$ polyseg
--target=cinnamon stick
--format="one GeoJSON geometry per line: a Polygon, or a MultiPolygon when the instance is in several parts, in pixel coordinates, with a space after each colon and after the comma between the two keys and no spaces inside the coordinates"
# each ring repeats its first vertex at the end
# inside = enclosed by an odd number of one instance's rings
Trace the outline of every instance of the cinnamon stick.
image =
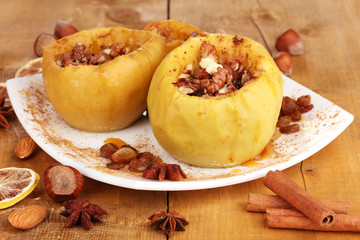
{"type": "Polygon", "coordinates": [[[299,186],[283,173],[277,170],[278,171],[269,171],[266,175],[263,181],[264,185],[274,192],[295,208],[306,216],[313,222],[318,225],[322,227],[331,226],[335,219],[335,214],[330,208],[325,205],[318,199],[314,197],[307,192],[299,186]]]}
{"type": "Polygon", "coordinates": [[[266,209],[266,219],[268,227],[275,228],[299,229],[306,230],[326,231],[355,232],[360,232],[360,215],[353,215],[337,214],[333,222],[330,226],[319,225],[314,223],[308,218],[299,212],[295,210],[287,209],[273,209],[269,208],[271,209],[266,209]]]}
{"type": "MultiPolygon", "coordinates": [[[[287,202],[278,196],[272,195],[259,194],[253,193],[248,193],[247,211],[254,212],[266,212],[266,209],[269,208],[292,209],[293,207],[287,203],[287,202]]],[[[319,200],[323,203],[336,213],[339,214],[346,214],[348,213],[349,203],[345,201],[319,200]]]]}

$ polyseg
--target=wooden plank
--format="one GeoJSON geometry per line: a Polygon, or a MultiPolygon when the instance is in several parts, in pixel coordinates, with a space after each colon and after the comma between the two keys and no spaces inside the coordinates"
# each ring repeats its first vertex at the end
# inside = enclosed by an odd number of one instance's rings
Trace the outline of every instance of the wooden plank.
{"type": "MultiPolygon", "coordinates": [[[[286,5],[278,4],[274,5],[272,1],[260,1],[264,8],[273,8],[274,12],[283,13],[279,22],[281,32],[288,27],[294,27],[300,33],[305,45],[306,53],[302,56],[294,57],[293,78],[341,107],[354,114],[355,120],[345,132],[321,151],[303,162],[303,173],[307,190],[317,198],[345,200],[350,202],[349,214],[360,214],[360,202],[358,198],[360,194],[360,184],[357,180],[360,176],[358,160],[360,139],[356,136],[359,132],[359,120],[360,110],[355,100],[359,97],[360,85],[358,81],[360,74],[359,66],[360,60],[360,55],[357,50],[360,46],[358,39],[360,29],[358,24],[360,17],[358,13],[360,5],[357,1],[330,2],[324,1],[319,1],[312,3],[304,1],[290,1],[286,5]],[[301,13],[298,9],[307,9],[306,14],[301,13]]],[[[261,25],[265,25],[264,34],[270,41],[275,39],[274,33],[262,20],[261,25]]],[[[333,234],[331,239],[357,238],[356,234],[333,234]]],[[[328,235],[323,233],[316,233],[316,239],[328,239],[328,235]]]]}
{"type": "MultiPolygon", "coordinates": [[[[0,50],[1,54],[0,61],[0,70],[5,71],[11,67],[11,72],[37,56],[33,52],[33,45],[37,36],[42,33],[53,33],[55,25],[58,20],[64,20],[74,25],[79,30],[110,26],[123,26],[133,28],[142,29],[148,22],[162,20],[167,18],[167,0],[145,0],[128,1],[120,0],[107,2],[99,1],[92,1],[86,2],[79,0],[50,1],[32,0],[34,1],[20,0],[6,1],[1,3],[2,12],[0,19],[2,30],[0,33],[0,50]]],[[[10,76],[4,76],[0,75],[0,81],[5,81],[10,76]]]]}
{"type": "MultiPolygon", "coordinates": [[[[306,52],[303,56],[293,57],[294,65],[292,78],[356,115],[354,123],[332,143],[309,159],[286,170],[285,173],[315,196],[326,199],[341,199],[350,201],[350,214],[360,214],[359,187],[360,168],[358,163],[360,134],[359,125],[360,109],[358,104],[360,71],[358,67],[360,62],[358,33],[360,29],[359,2],[355,0],[337,2],[301,0],[291,1],[282,0],[234,1],[227,0],[219,1],[186,1],[172,0],[170,4],[170,17],[196,26],[210,32],[224,31],[250,37],[266,45],[271,53],[275,53],[274,45],[276,37],[283,31],[291,27],[298,31],[305,43],[306,52]]],[[[0,34],[0,83],[12,77],[18,67],[35,57],[32,51],[33,40],[40,32],[52,32],[55,22],[59,19],[67,20],[81,29],[103,26],[119,25],[140,28],[150,21],[166,19],[167,13],[167,1],[152,0],[146,1],[119,1],[103,2],[93,1],[86,4],[79,0],[49,1],[45,2],[38,0],[29,1],[15,0],[3,2],[0,21],[4,30],[0,34]],[[109,18],[109,11],[113,11],[111,16],[114,21],[109,18]]],[[[90,238],[166,239],[165,235],[148,227],[147,217],[157,210],[167,210],[166,192],[151,192],[130,190],[107,185],[85,178],[85,187],[78,200],[87,199],[102,206],[109,211],[109,215],[104,217],[105,224],[96,224],[93,230],[88,232],[80,228],[64,229],[65,218],[59,216],[60,206],[47,197],[41,181],[33,193],[15,207],[36,202],[47,205],[51,211],[45,222],[32,230],[24,231],[17,231],[10,226],[6,219],[11,209],[0,211],[0,223],[1,239],[14,239],[90,238]]],[[[357,239],[358,235],[350,233],[316,233],[309,231],[270,229],[265,226],[263,214],[247,213],[245,209],[248,192],[269,193],[260,180],[216,189],[182,192],[169,192],[169,208],[183,214],[190,222],[185,232],[176,232],[172,239],[348,239],[357,239]]],[[[14,166],[31,168],[42,174],[46,167],[56,162],[39,149],[28,160],[18,160],[14,154],[14,147],[20,137],[26,135],[18,121],[13,120],[11,130],[0,129],[0,167],[14,166]]]]}
{"type": "Polygon", "coordinates": [[[244,0],[238,1],[212,1],[210,5],[208,1],[201,0],[197,1],[188,1],[174,0],[170,2],[170,19],[176,20],[193,25],[200,28],[205,31],[212,33],[221,32],[249,37],[263,44],[265,44],[251,17],[254,7],[256,8],[258,4],[254,2],[255,5],[250,5],[248,1],[244,0]]]}
{"type": "MultiPolygon", "coordinates": [[[[169,207],[171,211],[174,210],[184,215],[190,222],[185,232],[174,235],[174,239],[288,239],[290,230],[280,231],[266,228],[263,214],[246,213],[246,206],[248,192],[267,193],[271,192],[263,186],[261,178],[259,180],[227,187],[208,190],[184,192],[170,192],[169,207]]],[[[248,1],[215,1],[208,5],[205,1],[171,1],[170,18],[192,24],[210,32],[224,31],[230,34],[235,34],[247,36],[265,45],[264,39],[255,22],[253,16],[259,9],[258,4],[250,5],[248,1]],[[226,5],[226,11],[220,11],[217,9],[223,9],[226,5]]],[[[302,178],[300,170],[300,163],[285,172],[292,176],[295,181],[302,185],[302,178]]],[[[298,232],[292,239],[310,239],[313,234],[310,232],[298,232]]]]}
{"type": "MultiPolygon", "coordinates": [[[[296,1],[274,0],[252,2],[246,1],[232,1],[215,1],[209,4],[205,1],[171,1],[170,17],[199,27],[210,32],[216,32],[221,29],[228,33],[248,36],[260,42],[266,46],[271,54],[277,54],[274,46],[276,37],[288,28],[293,28],[299,32],[305,44],[306,52],[303,56],[293,57],[294,65],[292,78],[355,114],[355,120],[359,117],[359,108],[355,99],[359,94],[360,86],[357,82],[360,76],[358,67],[360,62],[358,53],[359,43],[358,39],[359,5],[356,1],[351,1],[332,3],[325,1],[296,1]]],[[[311,231],[304,231],[273,229],[267,228],[264,223],[264,216],[260,214],[246,213],[245,206],[248,192],[269,193],[262,184],[261,179],[251,182],[217,189],[189,192],[170,192],[170,210],[178,211],[189,219],[190,223],[185,233],[178,233],[173,239],[239,239],[316,239],[342,239],[346,238],[357,239],[358,235],[350,233],[315,233],[311,231]]],[[[359,166],[356,159],[359,155],[357,148],[359,144],[358,119],[337,139],[327,147],[304,162],[287,169],[285,173],[315,196],[324,199],[350,200],[350,212],[358,215],[360,211],[359,200],[359,183],[355,179],[359,179],[359,166]]]]}
{"type": "MultiPolygon", "coordinates": [[[[106,184],[85,177],[84,188],[77,200],[89,199],[91,202],[99,204],[110,213],[103,217],[104,224],[96,223],[91,231],[87,231],[78,226],[70,229],[64,228],[66,218],[59,215],[62,209],[61,204],[56,203],[46,195],[41,175],[48,166],[57,162],[40,149],[38,148],[30,158],[23,160],[18,159],[14,153],[15,146],[20,138],[27,135],[18,120],[13,118],[10,129],[0,128],[0,168],[9,167],[28,167],[39,173],[41,179],[38,185],[30,195],[13,207],[0,211],[0,239],[53,239],[57,238],[66,239],[167,239],[164,234],[149,227],[148,217],[157,210],[167,210],[167,192],[136,191],[106,184]],[[18,207],[33,203],[37,203],[47,206],[50,213],[43,223],[32,229],[25,231],[16,230],[8,223],[7,218],[11,211],[18,207]]],[[[58,19],[66,20],[76,26],[79,30],[103,26],[123,26],[137,28],[143,28],[147,22],[165,19],[167,15],[167,0],[133,1],[120,1],[102,2],[96,1],[86,2],[78,0],[50,1],[33,0],[33,1],[16,0],[2,2],[2,12],[0,19],[2,30],[0,34],[0,83],[14,76],[16,69],[35,56],[33,52],[33,44],[37,35],[43,32],[52,32],[58,19]],[[130,9],[135,17],[134,21],[130,22],[126,13],[121,9],[130,9]],[[109,19],[108,13],[115,9],[111,17],[117,21],[109,19]]]]}

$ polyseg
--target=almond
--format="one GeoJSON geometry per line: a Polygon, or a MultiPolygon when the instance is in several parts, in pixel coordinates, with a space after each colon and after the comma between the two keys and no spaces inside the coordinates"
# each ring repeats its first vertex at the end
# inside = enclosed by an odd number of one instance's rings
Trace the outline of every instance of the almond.
{"type": "Polygon", "coordinates": [[[9,215],[8,220],[12,226],[18,229],[24,230],[32,228],[39,224],[46,216],[47,214],[47,209],[44,207],[40,205],[30,205],[25,207],[18,209],[14,211],[9,215]]]}
{"type": "Polygon", "coordinates": [[[24,137],[26,138],[22,138],[18,143],[15,149],[15,153],[17,157],[21,158],[21,159],[29,157],[34,151],[35,150],[37,145],[36,144],[34,140],[30,137],[24,137]]]}

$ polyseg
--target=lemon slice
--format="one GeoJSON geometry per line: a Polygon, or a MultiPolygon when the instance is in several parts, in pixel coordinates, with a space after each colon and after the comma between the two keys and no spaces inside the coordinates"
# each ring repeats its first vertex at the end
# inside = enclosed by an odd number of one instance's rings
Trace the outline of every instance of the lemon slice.
{"type": "Polygon", "coordinates": [[[31,60],[25,64],[25,65],[18,69],[15,75],[16,78],[21,77],[34,75],[40,73],[42,73],[42,57],[38,58],[36,58],[31,60]]]}
{"type": "Polygon", "coordinates": [[[31,193],[38,183],[40,178],[38,174],[34,171],[30,169],[24,168],[20,168],[10,167],[8,168],[4,168],[0,169],[0,209],[4,209],[13,205],[21,200],[31,193]]]}

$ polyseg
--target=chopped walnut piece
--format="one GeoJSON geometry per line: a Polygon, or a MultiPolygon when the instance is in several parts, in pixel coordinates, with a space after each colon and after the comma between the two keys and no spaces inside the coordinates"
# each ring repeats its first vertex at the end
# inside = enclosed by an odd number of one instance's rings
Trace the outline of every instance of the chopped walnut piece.
{"type": "Polygon", "coordinates": [[[126,54],[126,45],[122,42],[118,43],[116,43],[111,46],[110,49],[111,50],[109,54],[109,56],[113,59],[117,57],[118,56],[126,54]]]}
{"type": "Polygon", "coordinates": [[[202,58],[212,57],[215,61],[217,64],[219,60],[219,58],[217,54],[215,46],[205,41],[201,44],[200,49],[200,54],[202,58]]]}
{"type": "Polygon", "coordinates": [[[72,51],[73,58],[75,59],[75,62],[80,63],[86,63],[90,60],[91,54],[90,52],[86,51],[86,46],[83,44],[76,44],[72,51]]]}
{"type": "Polygon", "coordinates": [[[101,46],[101,51],[97,54],[91,53],[86,50],[86,46],[81,43],[77,43],[73,49],[71,53],[65,53],[60,56],[56,62],[60,67],[74,66],[83,65],[98,65],[103,64],[112,60],[119,56],[124,55],[130,52],[130,49],[126,45],[126,44],[122,42],[117,42],[119,43],[115,43],[109,47],[101,46]]]}
{"type": "Polygon", "coordinates": [[[252,77],[249,72],[245,70],[239,59],[233,59],[228,62],[219,63],[219,58],[217,54],[215,46],[205,41],[201,44],[199,54],[201,58],[198,66],[192,72],[192,64],[190,68],[186,68],[179,76],[178,81],[172,84],[178,87],[180,92],[187,95],[200,97],[203,96],[214,96],[233,92],[241,88],[244,84],[252,79],[252,77]]]}

